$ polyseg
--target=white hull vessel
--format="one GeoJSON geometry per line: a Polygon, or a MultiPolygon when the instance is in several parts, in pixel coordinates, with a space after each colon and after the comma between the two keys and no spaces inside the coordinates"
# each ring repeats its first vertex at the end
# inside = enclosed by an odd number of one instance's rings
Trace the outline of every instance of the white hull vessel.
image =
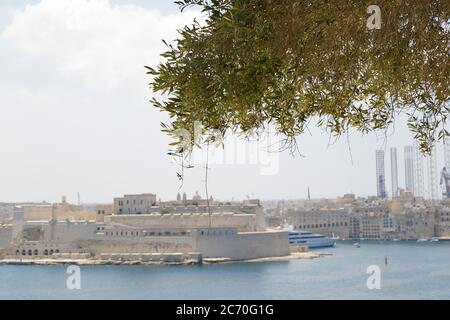
{"type": "Polygon", "coordinates": [[[285,226],[285,229],[289,230],[288,238],[289,240],[289,245],[306,245],[310,248],[319,248],[332,247],[336,244],[335,240],[331,238],[324,235],[319,234],[315,234],[311,232],[302,230],[297,231],[293,230],[292,226],[285,226]]]}

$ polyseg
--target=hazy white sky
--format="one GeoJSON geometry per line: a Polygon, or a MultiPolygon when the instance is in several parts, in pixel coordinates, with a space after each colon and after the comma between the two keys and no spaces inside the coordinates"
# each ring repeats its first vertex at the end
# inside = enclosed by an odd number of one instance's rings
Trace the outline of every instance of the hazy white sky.
{"type": "MultiPolygon", "coordinates": [[[[113,197],[128,193],[154,192],[164,200],[175,198],[180,186],[176,173],[179,169],[166,154],[169,140],[160,130],[160,122],[168,119],[148,102],[152,95],[143,66],[157,64],[164,49],[160,39],[176,39],[176,29],[192,21],[198,12],[178,13],[177,7],[168,0],[153,1],[135,0],[2,0],[0,4],[0,194],[0,201],[57,201],[62,194],[74,202],[79,191],[84,202],[111,202],[113,197]]],[[[317,129],[299,138],[300,149],[305,157],[292,157],[287,151],[278,155],[261,156],[258,163],[237,160],[227,164],[211,164],[209,184],[210,194],[219,199],[243,199],[248,195],[265,199],[305,198],[310,185],[312,197],[334,197],[350,191],[362,196],[376,194],[374,153],[376,148],[381,148],[398,147],[400,187],[404,186],[403,145],[411,143],[410,135],[402,123],[397,123],[395,132],[386,139],[372,135],[364,137],[352,133],[349,139],[353,161],[345,138],[328,147],[328,137],[317,129]],[[267,165],[277,170],[263,174],[267,165]]],[[[204,195],[203,166],[199,165],[186,173],[183,191],[191,195],[197,190],[204,195]]],[[[389,159],[386,155],[387,188],[390,192],[389,159]]],[[[438,146],[438,167],[442,166],[442,146],[438,146]]],[[[230,152],[237,149],[231,145],[230,152]]]]}

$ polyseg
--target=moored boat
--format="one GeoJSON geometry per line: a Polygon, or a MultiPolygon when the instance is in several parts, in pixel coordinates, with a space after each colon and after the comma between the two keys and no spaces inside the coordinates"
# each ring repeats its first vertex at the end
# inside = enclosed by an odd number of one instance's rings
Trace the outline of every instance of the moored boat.
{"type": "Polygon", "coordinates": [[[283,228],[289,230],[288,236],[289,244],[293,246],[303,245],[307,245],[310,249],[332,247],[336,244],[335,240],[331,238],[321,234],[316,234],[309,231],[303,230],[294,230],[292,226],[285,225],[283,228]]]}

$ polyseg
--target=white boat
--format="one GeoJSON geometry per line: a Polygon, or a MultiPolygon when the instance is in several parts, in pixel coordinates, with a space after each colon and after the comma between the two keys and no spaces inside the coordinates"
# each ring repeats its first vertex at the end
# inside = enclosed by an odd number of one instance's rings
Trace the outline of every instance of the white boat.
{"type": "Polygon", "coordinates": [[[356,242],[358,243],[354,243],[353,245],[358,248],[360,248],[360,243],[356,242]]]}
{"type": "Polygon", "coordinates": [[[399,239],[396,238],[392,239],[392,241],[397,242],[401,240],[399,239]]]}
{"type": "Polygon", "coordinates": [[[441,242],[442,241],[446,242],[450,241],[450,237],[437,237],[433,238],[438,240],[437,241],[441,242]]]}
{"type": "Polygon", "coordinates": [[[439,239],[437,238],[433,238],[429,241],[434,242],[439,242],[439,239]]]}
{"type": "Polygon", "coordinates": [[[296,231],[290,226],[285,225],[283,228],[289,230],[288,237],[289,245],[295,246],[296,245],[306,245],[310,248],[319,248],[332,247],[336,244],[334,240],[324,235],[319,234],[315,234],[311,232],[302,230],[296,231]]]}
{"type": "Polygon", "coordinates": [[[306,245],[310,248],[320,248],[331,247],[335,246],[335,241],[330,238],[320,234],[315,234],[311,232],[307,231],[290,231],[288,236],[289,240],[289,245],[306,245]]]}
{"type": "Polygon", "coordinates": [[[335,236],[333,232],[331,239],[336,241],[341,239],[340,238],[339,236],[335,236]]]}
{"type": "Polygon", "coordinates": [[[428,242],[428,240],[424,238],[421,238],[416,241],[418,242],[428,242]]]}

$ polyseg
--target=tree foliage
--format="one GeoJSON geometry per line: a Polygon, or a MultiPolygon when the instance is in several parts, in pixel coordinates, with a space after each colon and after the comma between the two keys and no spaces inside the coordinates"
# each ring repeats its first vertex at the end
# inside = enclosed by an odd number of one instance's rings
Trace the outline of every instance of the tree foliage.
{"type": "Polygon", "coordinates": [[[182,128],[192,131],[196,120],[201,122],[206,133],[209,128],[224,133],[228,131],[250,134],[262,131],[269,125],[292,142],[311,125],[322,127],[335,136],[340,136],[352,127],[363,133],[388,128],[401,112],[407,115],[408,125],[424,152],[428,152],[435,141],[448,136],[445,126],[449,111],[449,34],[450,2],[446,0],[382,0],[376,1],[328,0],[184,0],[177,2],[182,10],[190,6],[201,7],[205,16],[205,22],[194,22],[179,31],[179,37],[162,55],[166,60],[155,68],[147,67],[154,78],[150,87],[156,92],[161,92],[164,98],[151,100],[153,104],[170,115],[171,123],[165,125],[165,131],[170,132],[182,128]],[[382,23],[380,29],[369,29],[367,7],[372,4],[380,6],[382,23]]]}

